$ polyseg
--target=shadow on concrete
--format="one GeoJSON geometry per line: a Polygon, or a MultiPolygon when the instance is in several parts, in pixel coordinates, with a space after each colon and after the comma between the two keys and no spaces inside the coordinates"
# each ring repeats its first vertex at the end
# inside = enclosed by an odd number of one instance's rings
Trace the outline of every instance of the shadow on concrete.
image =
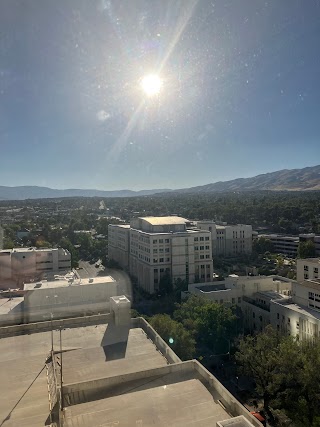
{"type": "Polygon", "coordinates": [[[45,368],[45,366],[42,367],[42,368],[32,381],[25,391],[13,407],[6,417],[6,418],[3,419],[0,425],[0,427],[3,426],[6,421],[9,421],[14,410],[16,408],[23,398],[27,393],[38,378],[41,374],[45,368]]]}
{"type": "Polygon", "coordinates": [[[105,354],[106,361],[116,360],[118,359],[125,358],[130,327],[130,325],[124,325],[118,326],[110,322],[107,326],[106,330],[103,337],[100,345],[102,346],[105,354]]]}

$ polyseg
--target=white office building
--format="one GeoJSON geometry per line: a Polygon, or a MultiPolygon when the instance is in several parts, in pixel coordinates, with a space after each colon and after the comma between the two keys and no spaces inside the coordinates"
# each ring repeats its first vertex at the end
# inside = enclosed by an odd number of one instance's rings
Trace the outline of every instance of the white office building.
{"type": "Polygon", "coordinates": [[[202,230],[207,230],[211,232],[213,257],[216,256],[235,256],[243,254],[250,254],[252,251],[252,226],[250,225],[236,224],[238,225],[217,224],[213,221],[197,221],[197,227],[202,230]]]}
{"type": "Polygon", "coordinates": [[[185,280],[189,283],[194,283],[195,281],[210,282],[213,276],[213,268],[211,235],[210,231],[195,228],[187,219],[175,216],[167,217],[144,217],[133,219],[130,225],[109,225],[109,237],[108,244],[109,258],[116,261],[133,276],[137,278],[140,286],[150,293],[156,292],[159,288],[161,279],[167,274],[173,282],[177,279],[185,280]]]}
{"type": "Polygon", "coordinates": [[[17,248],[0,251],[0,289],[7,289],[14,284],[19,287],[22,287],[24,281],[26,281],[42,277],[46,274],[58,272],[60,273],[69,271],[71,268],[71,256],[69,251],[62,248],[49,249],[37,249],[32,247],[30,248],[17,248]]]}
{"type": "Polygon", "coordinates": [[[319,278],[320,266],[320,258],[309,258],[307,259],[297,259],[296,263],[297,267],[297,281],[302,281],[310,279],[310,280],[319,278]]]}

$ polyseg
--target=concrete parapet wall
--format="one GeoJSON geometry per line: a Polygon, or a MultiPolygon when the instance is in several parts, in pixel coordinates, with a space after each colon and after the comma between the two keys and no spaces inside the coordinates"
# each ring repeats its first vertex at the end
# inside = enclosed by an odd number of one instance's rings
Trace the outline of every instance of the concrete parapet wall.
{"type": "Polygon", "coordinates": [[[226,408],[227,411],[233,416],[239,416],[243,415],[253,426],[257,427],[261,427],[261,423],[254,417],[250,413],[225,387],[220,383],[218,379],[214,376],[206,369],[197,360],[193,360],[194,368],[201,378],[203,382],[209,390],[211,389],[220,395],[219,399],[226,408]]]}
{"type": "Polygon", "coordinates": [[[19,335],[25,334],[29,334],[39,332],[43,332],[51,330],[51,328],[55,329],[64,328],[69,328],[85,326],[92,324],[108,323],[111,319],[110,313],[97,315],[86,316],[64,319],[58,320],[48,321],[32,323],[17,325],[12,326],[0,327],[0,338],[19,335]]]}
{"type": "Polygon", "coordinates": [[[131,319],[131,328],[141,328],[146,334],[150,340],[154,343],[157,348],[166,358],[170,364],[177,363],[181,362],[181,360],[169,346],[151,326],[144,318],[138,317],[140,318],[135,318],[131,319]]]}
{"type": "Polygon", "coordinates": [[[162,377],[162,376],[175,373],[189,372],[193,371],[193,363],[191,360],[186,362],[181,362],[177,364],[173,364],[162,367],[139,371],[122,375],[118,375],[111,377],[104,378],[76,383],[66,384],[63,385],[63,394],[65,398],[65,403],[70,406],[74,403],[77,404],[81,403],[81,396],[85,396],[86,400],[94,399],[95,396],[100,395],[100,396],[107,393],[113,388],[120,385],[126,386],[128,384],[141,380],[146,379],[150,380],[162,377]]]}

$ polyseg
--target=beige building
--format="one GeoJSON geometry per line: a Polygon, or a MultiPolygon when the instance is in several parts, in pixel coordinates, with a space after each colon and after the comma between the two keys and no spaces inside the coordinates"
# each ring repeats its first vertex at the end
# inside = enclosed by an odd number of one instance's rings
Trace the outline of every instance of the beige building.
{"type": "Polygon", "coordinates": [[[147,292],[152,293],[158,291],[162,277],[168,274],[173,282],[177,279],[185,280],[189,283],[194,283],[195,281],[208,282],[212,281],[213,271],[211,236],[210,231],[194,228],[188,220],[175,216],[167,217],[145,217],[133,219],[130,225],[109,225],[109,240],[108,244],[109,258],[116,261],[132,275],[137,278],[138,282],[147,292]]]}
{"type": "Polygon", "coordinates": [[[320,266],[320,259],[313,258],[309,259],[297,259],[297,282],[292,282],[292,297],[288,299],[278,299],[270,302],[270,321],[274,328],[283,334],[295,336],[299,336],[300,340],[312,339],[320,336],[320,279],[318,279],[318,269],[320,266]]]}
{"type": "Polygon", "coordinates": [[[310,258],[306,259],[297,259],[296,263],[297,267],[297,281],[301,281],[310,279],[310,280],[314,279],[318,279],[320,276],[319,274],[320,270],[320,258],[310,258]]]}
{"type": "Polygon", "coordinates": [[[203,230],[207,230],[211,232],[213,256],[233,256],[243,254],[250,254],[252,251],[252,226],[240,224],[236,225],[218,224],[212,221],[197,221],[197,227],[203,230]]]}
{"type": "Polygon", "coordinates": [[[24,281],[37,278],[49,273],[60,272],[68,272],[71,268],[71,256],[68,250],[62,248],[48,249],[37,249],[32,247],[30,248],[17,248],[0,251],[0,288],[5,289],[12,286],[14,284],[21,287],[24,281]]]}

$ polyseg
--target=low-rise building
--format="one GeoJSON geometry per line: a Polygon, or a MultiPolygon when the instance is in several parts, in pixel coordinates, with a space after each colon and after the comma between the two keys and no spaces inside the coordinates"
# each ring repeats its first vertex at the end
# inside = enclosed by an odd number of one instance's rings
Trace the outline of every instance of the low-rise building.
{"type": "Polygon", "coordinates": [[[263,237],[271,241],[273,245],[275,253],[280,253],[285,255],[289,257],[296,258],[298,254],[299,243],[304,242],[308,240],[314,242],[315,246],[315,252],[318,257],[320,254],[320,236],[318,236],[313,233],[307,234],[300,234],[297,236],[292,236],[277,234],[260,234],[257,238],[263,237]]]}
{"type": "Polygon", "coordinates": [[[71,256],[69,251],[63,248],[47,249],[39,249],[31,247],[32,248],[17,248],[0,251],[0,289],[5,289],[12,288],[14,283],[17,287],[22,287],[24,281],[33,280],[41,277],[45,274],[54,272],[61,273],[69,271],[71,268],[71,256]]]}
{"type": "Polygon", "coordinates": [[[202,230],[207,230],[211,232],[212,246],[212,252],[213,256],[234,256],[246,254],[250,254],[252,251],[252,242],[253,238],[251,225],[246,225],[240,224],[234,225],[222,224],[218,224],[213,221],[197,221],[197,227],[202,230]]]}
{"type": "Polygon", "coordinates": [[[225,304],[229,306],[234,305],[241,309],[243,317],[243,325],[245,330],[252,333],[256,333],[262,331],[268,324],[272,323],[271,308],[273,300],[287,300],[291,297],[293,284],[291,280],[277,276],[241,276],[231,275],[223,281],[206,284],[190,284],[187,292],[182,292],[182,299],[191,294],[199,296],[220,304],[225,304]]]}

